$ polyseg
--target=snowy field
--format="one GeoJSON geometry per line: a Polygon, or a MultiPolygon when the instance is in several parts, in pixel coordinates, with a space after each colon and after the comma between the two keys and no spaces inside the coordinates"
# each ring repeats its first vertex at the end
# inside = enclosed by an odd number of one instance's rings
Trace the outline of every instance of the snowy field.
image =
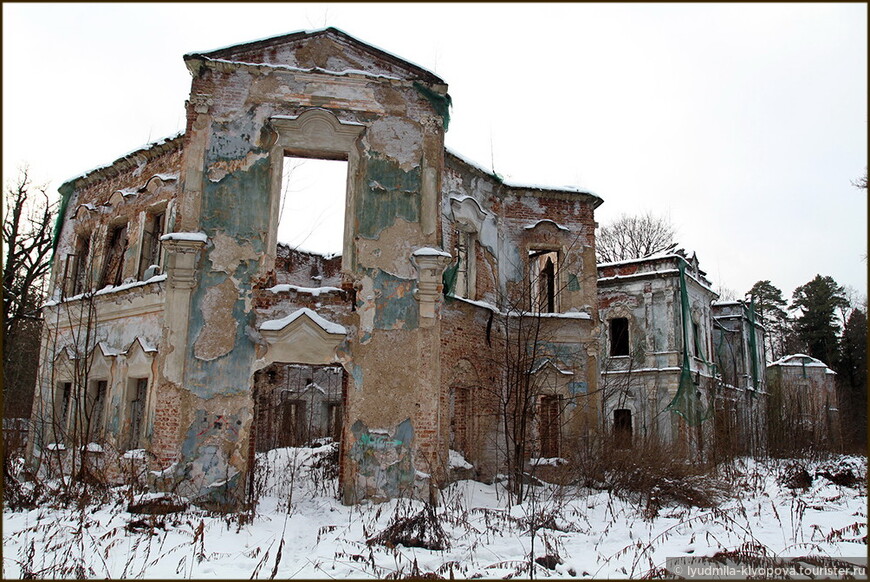
{"type": "Polygon", "coordinates": [[[54,508],[47,502],[32,510],[3,512],[3,578],[240,578],[381,578],[415,576],[506,578],[511,577],[612,578],[662,577],[666,556],[707,556],[730,551],[732,556],[865,556],[867,552],[866,457],[842,457],[802,463],[813,480],[809,487],[792,489],[783,483],[790,462],[738,460],[709,478],[719,482],[723,493],[718,507],[700,508],[668,503],[652,511],[635,496],[588,488],[545,486],[533,488],[534,494],[526,503],[509,507],[503,487],[464,480],[447,487],[435,512],[435,525],[415,530],[422,544],[443,549],[428,549],[400,544],[394,526],[404,518],[426,515],[425,504],[404,500],[348,507],[335,500],[337,485],[323,461],[332,448],[328,445],[312,449],[278,449],[259,456],[258,486],[263,492],[255,513],[228,516],[192,509],[169,515],[140,515],[127,512],[129,493],[120,488],[110,491],[106,502],[75,508],[54,508]],[[850,470],[860,481],[849,486],[834,484],[824,472],[850,470]]]}

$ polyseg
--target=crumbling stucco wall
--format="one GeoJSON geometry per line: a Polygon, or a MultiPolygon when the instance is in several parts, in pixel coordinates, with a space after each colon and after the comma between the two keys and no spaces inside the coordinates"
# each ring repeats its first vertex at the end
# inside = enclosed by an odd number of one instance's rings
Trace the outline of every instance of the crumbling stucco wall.
{"type": "Polygon", "coordinates": [[[342,259],[343,287],[356,289],[355,310],[341,321],[349,332],[341,356],[352,378],[347,405],[346,451],[355,451],[373,440],[362,436],[380,428],[403,438],[394,451],[407,471],[358,479],[360,464],[351,453],[345,469],[345,500],[385,497],[410,482],[444,446],[437,437],[441,419],[436,388],[440,379],[438,319],[420,314],[418,273],[410,254],[421,247],[439,247],[437,200],[443,153],[443,121],[419,83],[435,94],[446,89],[434,76],[421,74],[388,58],[381,67],[380,54],[361,50],[368,62],[363,67],[341,34],[329,33],[264,51],[255,46],[186,57],[193,77],[185,137],[184,186],[176,231],[205,234],[191,289],[167,300],[182,304],[189,298],[187,333],[165,338],[173,351],[181,351],[185,369],[180,374],[169,358],[165,362],[166,392],[180,399],[180,425],[174,437],[181,452],[179,467],[188,496],[201,499],[237,493],[247,462],[247,450],[237,445],[250,435],[252,375],[266,346],[258,332],[257,287],[275,267],[276,192],[283,153],[349,159],[347,226],[342,259]],[[200,425],[216,413],[232,420],[233,430],[210,429],[203,439],[200,425]],[[329,70],[300,69],[310,59],[329,70]]]}
{"type": "MultiPolygon", "coordinates": [[[[676,393],[679,385],[683,345],[683,320],[678,262],[686,260],[676,254],[598,266],[598,293],[599,309],[602,325],[601,340],[602,382],[601,388],[605,404],[604,414],[607,430],[612,430],[615,410],[626,409],[632,412],[633,436],[638,439],[656,439],[664,443],[686,444],[680,437],[688,432],[677,415],[666,410],[676,393]],[[628,355],[615,355],[612,351],[613,319],[626,318],[628,325],[628,355]]],[[[686,268],[686,279],[690,321],[685,321],[691,372],[702,390],[704,405],[708,406],[714,380],[711,301],[717,296],[694,259],[689,259],[686,268]]]]}
{"type": "Polygon", "coordinates": [[[145,263],[160,263],[159,230],[154,229],[154,216],[160,216],[159,229],[172,222],[182,153],[180,137],[154,143],[64,184],[61,188],[64,212],[59,221],[50,285],[50,299],[42,312],[46,321],[40,351],[40,370],[33,416],[35,437],[30,442],[30,455],[35,464],[47,456],[62,457],[81,454],[71,448],[95,442],[86,452],[110,479],[118,476],[124,451],[133,446],[147,446],[153,433],[156,395],[154,362],[162,334],[165,276],[145,263]],[[147,379],[143,416],[134,427],[130,417],[131,384],[138,379],[147,379]],[[124,228],[124,240],[115,240],[124,249],[114,254],[117,276],[110,282],[103,277],[113,229],[124,228]],[[65,418],[60,419],[64,384],[70,385],[65,418]],[[102,401],[94,398],[97,383],[106,385],[102,401]],[[57,442],[49,456],[45,447],[57,442]],[[63,443],[72,446],[61,453],[63,443]]]}

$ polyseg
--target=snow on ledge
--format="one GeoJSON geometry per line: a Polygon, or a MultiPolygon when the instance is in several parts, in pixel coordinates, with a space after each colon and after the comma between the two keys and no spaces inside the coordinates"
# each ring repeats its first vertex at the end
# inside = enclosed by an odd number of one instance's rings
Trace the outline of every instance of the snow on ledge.
{"type": "Polygon", "coordinates": [[[259,325],[259,330],[272,331],[279,331],[303,315],[308,316],[311,320],[328,333],[346,335],[347,331],[345,327],[339,324],[327,320],[309,308],[302,308],[281,319],[265,321],[259,325]]]}
{"type": "Polygon", "coordinates": [[[184,241],[193,241],[205,243],[208,239],[207,234],[200,232],[174,232],[165,234],[160,237],[161,241],[173,240],[184,241]]]}
{"type": "Polygon", "coordinates": [[[412,256],[441,256],[445,257],[452,258],[451,254],[445,251],[438,249],[430,247],[424,247],[413,251],[412,256]]]}
{"type": "MultiPolygon", "coordinates": [[[[164,282],[167,278],[167,274],[160,274],[143,281],[134,281],[117,286],[108,285],[100,290],[93,292],[93,295],[97,295],[101,296],[151,284],[164,282]]],[[[42,307],[50,307],[55,306],[63,302],[70,302],[82,299],[87,296],[91,295],[91,291],[87,293],[82,293],[69,297],[64,298],[63,301],[54,299],[45,302],[42,307]]]]}
{"type": "Polygon", "coordinates": [[[832,370],[822,361],[805,354],[800,353],[795,354],[787,355],[768,365],[767,367],[779,366],[802,367],[816,367],[825,368],[825,374],[837,374],[832,370]]]}
{"type": "Polygon", "coordinates": [[[578,311],[558,312],[554,313],[511,310],[508,312],[503,311],[494,305],[485,301],[477,300],[472,300],[467,298],[455,296],[450,296],[450,298],[459,301],[480,307],[491,311],[497,315],[511,317],[538,317],[543,318],[566,319],[591,320],[592,318],[589,313],[578,311]]]}
{"type": "Polygon", "coordinates": [[[342,292],[340,288],[328,286],[320,287],[305,287],[289,284],[279,284],[265,290],[273,293],[277,293],[293,291],[300,293],[309,294],[316,297],[323,293],[327,293],[342,292]]]}

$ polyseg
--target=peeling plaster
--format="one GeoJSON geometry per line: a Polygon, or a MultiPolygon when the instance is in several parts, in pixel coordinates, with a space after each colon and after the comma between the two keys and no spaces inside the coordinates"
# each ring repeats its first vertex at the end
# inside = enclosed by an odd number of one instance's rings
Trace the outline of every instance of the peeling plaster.
{"type": "Polygon", "coordinates": [[[380,152],[390,152],[387,155],[393,160],[398,163],[398,167],[404,172],[408,172],[419,166],[422,155],[422,134],[420,125],[409,120],[398,118],[380,118],[371,125],[366,132],[365,141],[372,150],[380,152]]]}
{"type": "Polygon", "coordinates": [[[366,164],[365,186],[362,191],[359,201],[356,205],[356,224],[358,236],[365,238],[377,239],[381,231],[393,224],[397,218],[402,218],[409,222],[416,223],[420,222],[420,193],[422,176],[419,166],[407,172],[402,170],[396,163],[374,154],[366,164]]]}
{"type": "Polygon", "coordinates": [[[359,498],[368,498],[376,501],[394,498],[403,494],[407,495],[413,489],[416,474],[412,457],[414,431],[410,419],[406,419],[392,430],[369,429],[363,421],[357,420],[350,429],[355,441],[348,453],[348,458],[358,466],[355,496],[359,498]]]}
{"type": "Polygon", "coordinates": [[[213,360],[232,351],[235,344],[235,333],[228,333],[229,329],[234,332],[238,323],[233,314],[233,308],[239,297],[239,291],[234,283],[227,278],[225,281],[206,290],[205,296],[200,306],[204,324],[199,333],[194,348],[194,355],[201,360],[213,360]]]}
{"type": "Polygon", "coordinates": [[[420,229],[418,224],[411,223],[401,218],[397,218],[395,223],[383,230],[376,239],[358,239],[357,244],[357,251],[358,261],[363,265],[377,265],[383,270],[394,276],[407,279],[414,279],[417,273],[409,259],[415,246],[413,241],[420,239],[420,229]]]}
{"type": "Polygon", "coordinates": [[[188,430],[181,447],[183,458],[190,460],[178,469],[183,472],[184,488],[180,491],[184,495],[202,501],[220,502],[222,497],[227,497],[229,492],[233,492],[240,474],[240,468],[244,466],[240,444],[247,435],[243,433],[245,427],[250,426],[250,413],[243,408],[231,414],[213,411],[220,406],[217,400],[209,401],[207,408],[198,408],[194,414],[194,421],[188,430]]]}
{"type": "Polygon", "coordinates": [[[208,177],[211,182],[219,182],[225,178],[229,174],[239,171],[247,171],[255,163],[259,160],[268,158],[268,153],[261,153],[249,152],[244,158],[214,162],[208,169],[208,177]]]}
{"type": "Polygon", "coordinates": [[[212,264],[212,270],[224,272],[228,274],[232,275],[242,261],[255,261],[259,259],[258,253],[253,249],[252,245],[248,242],[241,244],[234,238],[221,231],[213,233],[212,240],[214,247],[209,254],[208,258],[212,264]]]}

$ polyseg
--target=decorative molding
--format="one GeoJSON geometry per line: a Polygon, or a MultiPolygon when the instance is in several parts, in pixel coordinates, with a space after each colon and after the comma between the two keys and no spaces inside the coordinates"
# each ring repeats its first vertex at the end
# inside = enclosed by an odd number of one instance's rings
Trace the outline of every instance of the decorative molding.
{"type": "Polygon", "coordinates": [[[204,248],[205,242],[201,240],[167,239],[161,241],[166,253],[166,269],[168,285],[172,288],[179,289],[192,289],[196,283],[195,274],[200,251],[204,248]]]}
{"type": "Polygon", "coordinates": [[[356,140],[366,127],[360,124],[343,123],[333,114],[324,108],[313,108],[305,111],[297,117],[283,116],[275,116],[269,119],[271,127],[278,132],[278,145],[285,148],[317,151],[326,154],[340,154],[343,159],[355,146],[356,140]]]}
{"type": "Polygon", "coordinates": [[[443,271],[452,259],[450,254],[442,251],[436,252],[432,249],[420,249],[412,253],[411,260],[418,273],[418,281],[417,288],[414,292],[414,296],[420,303],[420,324],[424,327],[431,327],[434,323],[436,312],[436,306],[440,301],[443,288],[442,279],[443,271]]]}

